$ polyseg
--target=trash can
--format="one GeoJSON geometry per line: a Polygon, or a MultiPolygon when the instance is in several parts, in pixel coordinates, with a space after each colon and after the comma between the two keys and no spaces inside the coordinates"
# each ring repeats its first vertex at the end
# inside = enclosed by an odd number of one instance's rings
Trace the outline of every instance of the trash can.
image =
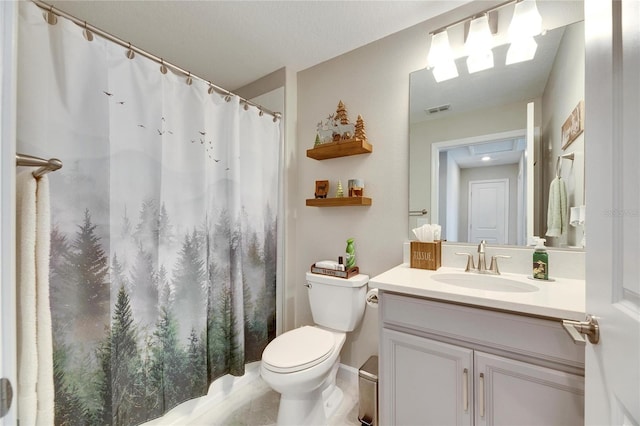
{"type": "Polygon", "coordinates": [[[362,426],[369,426],[378,425],[378,356],[371,356],[362,366],[359,370],[359,375],[358,379],[359,385],[359,408],[358,419],[362,426]]]}

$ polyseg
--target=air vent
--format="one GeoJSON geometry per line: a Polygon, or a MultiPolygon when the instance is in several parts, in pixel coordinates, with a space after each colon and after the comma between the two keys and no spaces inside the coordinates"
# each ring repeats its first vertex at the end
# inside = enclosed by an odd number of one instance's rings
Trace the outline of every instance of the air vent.
{"type": "Polygon", "coordinates": [[[449,110],[451,106],[449,105],[451,104],[447,104],[443,105],[434,107],[430,107],[424,111],[428,114],[432,114],[449,110]]]}

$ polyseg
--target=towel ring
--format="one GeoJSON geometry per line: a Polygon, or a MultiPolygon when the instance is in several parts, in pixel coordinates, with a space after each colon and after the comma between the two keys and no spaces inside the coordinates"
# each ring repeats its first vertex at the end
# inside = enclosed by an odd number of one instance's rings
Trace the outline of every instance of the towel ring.
{"type": "Polygon", "coordinates": [[[562,158],[567,159],[573,161],[575,157],[573,152],[568,154],[560,155],[557,157],[556,168],[556,178],[559,178],[561,174],[562,158]]]}

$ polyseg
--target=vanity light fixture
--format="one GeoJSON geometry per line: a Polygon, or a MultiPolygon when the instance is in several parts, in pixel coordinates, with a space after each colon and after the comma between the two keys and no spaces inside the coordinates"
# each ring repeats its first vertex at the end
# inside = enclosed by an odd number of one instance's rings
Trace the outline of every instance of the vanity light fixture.
{"type": "Polygon", "coordinates": [[[467,65],[469,73],[473,73],[494,67],[494,61],[492,49],[493,47],[493,38],[489,24],[489,19],[487,14],[485,14],[470,21],[469,32],[465,45],[466,53],[469,55],[467,59],[467,65]]]}
{"type": "Polygon", "coordinates": [[[467,66],[470,74],[476,72],[493,67],[493,35],[497,30],[497,10],[515,3],[514,14],[508,30],[509,38],[511,44],[507,52],[506,65],[533,59],[537,49],[537,44],[533,38],[542,33],[542,18],[537,9],[536,0],[508,0],[503,3],[472,16],[464,18],[431,32],[431,47],[427,58],[428,62],[428,68],[432,69],[436,81],[441,82],[458,76],[455,60],[449,40],[448,29],[463,23],[469,24],[469,31],[465,44],[465,49],[467,56],[467,66]]]}
{"type": "Polygon", "coordinates": [[[433,69],[433,74],[436,81],[439,82],[458,77],[458,73],[451,48],[449,42],[448,33],[446,29],[442,31],[432,34],[431,47],[427,59],[429,67],[433,69]]]}
{"type": "Polygon", "coordinates": [[[511,43],[507,53],[506,64],[508,65],[533,59],[537,49],[537,44],[533,37],[542,33],[542,19],[537,9],[536,0],[523,0],[515,4],[514,14],[509,27],[509,36],[511,43]]]}

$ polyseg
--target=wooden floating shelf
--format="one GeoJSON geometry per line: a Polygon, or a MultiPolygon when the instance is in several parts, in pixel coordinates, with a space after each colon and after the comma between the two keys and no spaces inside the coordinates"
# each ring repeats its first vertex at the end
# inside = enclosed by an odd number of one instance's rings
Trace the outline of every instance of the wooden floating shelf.
{"type": "Polygon", "coordinates": [[[307,199],[306,204],[307,206],[322,207],[328,207],[351,206],[370,206],[372,203],[372,199],[365,197],[344,197],[340,198],[329,198],[307,199]]]}
{"type": "Polygon", "coordinates": [[[337,142],[333,142],[322,144],[312,149],[307,149],[307,157],[319,160],[362,154],[371,153],[372,151],[372,145],[365,140],[354,138],[355,139],[342,140],[337,142]]]}

